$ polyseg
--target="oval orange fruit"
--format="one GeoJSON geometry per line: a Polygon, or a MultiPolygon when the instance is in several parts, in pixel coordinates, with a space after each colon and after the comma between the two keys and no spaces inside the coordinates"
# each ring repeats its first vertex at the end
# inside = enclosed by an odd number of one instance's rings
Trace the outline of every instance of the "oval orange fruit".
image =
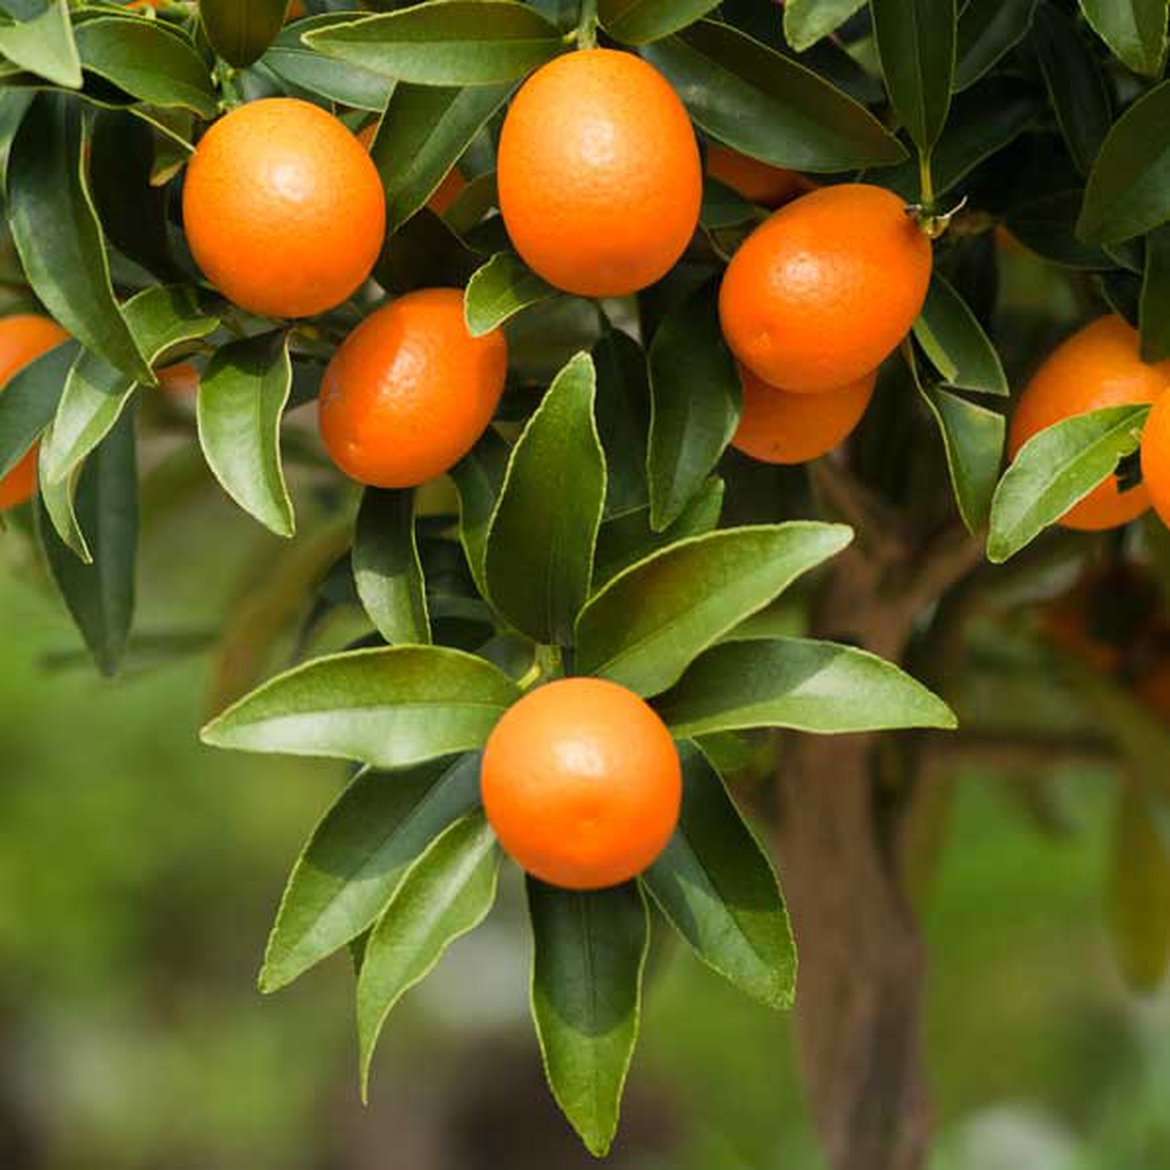
{"type": "Polygon", "coordinates": [[[589,297],[620,296],[635,292],[659,280],[682,255],[697,227],[702,191],[701,163],[695,135],[683,104],[660,72],[634,55],[605,48],[569,52],[538,69],[519,90],[506,116],[500,138],[497,173],[501,213],[511,241],[525,262],[544,279],[563,291],[589,297]]]}
{"type": "Polygon", "coordinates": [[[777,208],[812,189],[815,185],[799,172],[773,166],[711,141],[706,150],[706,169],[708,176],[730,188],[752,203],[769,208],[777,208]]]}
{"type": "Polygon", "coordinates": [[[483,756],[481,782],[484,809],[503,847],[525,871],[548,883],[569,889],[595,889],[626,882],[651,865],[668,843],[679,818],[682,790],[680,761],[670,733],[656,713],[637,695],[616,683],[594,678],[574,677],[554,681],[528,693],[506,712],[490,736],[483,756]]]}
{"type": "Polygon", "coordinates": [[[461,290],[438,288],[413,292],[395,300],[373,313],[346,338],[327,367],[319,397],[320,430],[331,459],[350,477],[362,483],[385,488],[415,486],[446,471],[468,452],[489,424],[504,387],[508,350],[501,330],[474,338],[466,328],[461,290]]]}
{"type": "MultiPolygon", "coordinates": [[[[1141,446],[1141,465],[1144,487],[1154,508],[1164,525],[1170,526],[1170,393],[1163,392],[1157,399],[1149,415],[1143,432],[1141,446]]],[[[1167,370],[1170,382],[1170,363],[1164,363],[1158,368],[1167,370]]]]}
{"type": "Polygon", "coordinates": [[[719,308],[723,333],[736,358],[766,382],[796,392],[817,392],[845,386],[877,368],[907,334],[924,303],[932,269],[932,247],[898,197],[883,189],[865,184],[848,184],[815,190],[777,211],[750,235],[730,261],[720,289],[719,308]]]}
{"type": "MultiPolygon", "coordinates": [[[[1008,436],[1008,454],[1013,459],[1023,445],[1038,432],[1066,418],[1105,407],[1152,402],[1170,386],[1170,362],[1153,365],[1141,361],[1138,332],[1115,314],[1097,319],[1068,338],[1045,360],[1021,395],[1015,409],[1008,436]]],[[[1123,525],[1145,512],[1149,505],[1149,495],[1145,484],[1120,492],[1116,478],[1111,476],[1071,509],[1060,521],[1063,526],[1080,530],[1103,530],[1123,525]]]]}
{"type": "Polygon", "coordinates": [[[218,120],[201,139],[187,169],[183,195],[183,219],[192,254],[207,278],[231,301],[250,312],[271,317],[301,318],[327,311],[349,298],[367,279],[382,246],[385,230],[385,195],[375,166],[345,125],[322,109],[298,99],[268,98],[244,104],[218,120]]]}

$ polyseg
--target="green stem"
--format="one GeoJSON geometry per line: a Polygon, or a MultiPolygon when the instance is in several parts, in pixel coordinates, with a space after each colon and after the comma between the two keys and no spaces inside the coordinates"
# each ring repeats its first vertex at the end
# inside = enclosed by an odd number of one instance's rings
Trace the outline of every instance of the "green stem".
{"type": "Polygon", "coordinates": [[[931,166],[931,151],[923,151],[919,153],[920,203],[927,212],[934,212],[935,196],[931,166]]]}
{"type": "Polygon", "coordinates": [[[579,19],[577,29],[577,45],[579,49],[592,49],[596,47],[597,39],[598,13],[597,14],[598,0],[581,0],[579,19]]]}

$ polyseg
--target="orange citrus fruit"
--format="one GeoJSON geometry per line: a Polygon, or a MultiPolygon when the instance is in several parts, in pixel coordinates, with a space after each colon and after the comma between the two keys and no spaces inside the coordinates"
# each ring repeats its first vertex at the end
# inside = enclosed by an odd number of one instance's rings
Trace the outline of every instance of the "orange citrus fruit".
{"type": "MultiPolygon", "coordinates": [[[[1034,434],[1068,417],[1107,407],[1152,402],[1170,386],[1170,363],[1151,365],[1141,361],[1138,332],[1116,315],[1108,315],[1089,324],[1068,338],[1047,358],[1020,396],[1011,423],[1007,442],[1011,459],[1034,434]]],[[[1111,476],[1071,509],[1060,521],[1063,526],[1080,530],[1103,530],[1123,525],[1145,512],[1150,502],[1145,484],[1120,492],[1116,478],[1111,476]]]]}
{"type": "Polygon", "coordinates": [[[551,285],[574,294],[597,297],[627,295],[658,281],[682,255],[697,227],[702,191],[701,165],[696,138],[684,106],[669,84],[651,65],[631,54],[605,48],[569,52],[538,69],[519,90],[506,116],[500,138],[497,173],[500,209],[511,241],[525,262],[551,285]]]}
{"type": "Polygon", "coordinates": [[[833,449],[849,435],[860,421],[872,397],[877,378],[876,370],[845,387],[816,394],[796,394],[768,384],[741,365],[738,370],[744,395],[741,419],[731,443],[734,447],[757,460],[780,464],[795,464],[815,459],[833,449]]]}
{"type": "MultiPolygon", "coordinates": [[[[35,359],[67,339],[68,333],[53,320],[32,314],[19,314],[0,319],[0,390],[18,372],[35,359]]],[[[37,445],[31,448],[0,482],[0,511],[15,507],[31,498],[36,489],[37,467],[37,445]]]]}
{"type": "Polygon", "coordinates": [[[446,471],[468,452],[489,424],[503,390],[507,363],[507,345],[500,329],[478,338],[471,335],[464,320],[463,295],[459,289],[439,288],[413,292],[395,300],[370,315],[343,341],[326,370],[319,397],[320,428],[325,445],[336,466],[361,483],[386,488],[415,486],[446,471]]]}
{"type": "MultiPolygon", "coordinates": [[[[1144,429],[1141,446],[1141,464],[1144,487],[1159,517],[1165,525],[1170,526],[1170,394],[1161,393],[1151,411],[1144,429]]],[[[1158,370],[1170,371],[1170,363],[1161,363],[1158,370]]]]}
{"type": "Polygon", "coordinates": [[[793,392],[819,392],[850,384],[878,367],[908,333],[924,302],[932,270],[932,247],[898,197],[880,188],[859,183],[820,188],[778,210],[752,233],[732,258],[720,287],[719,310],[724,336],[737,359],[765,381],[793,392]]]}
{"type": "MultiPolygon", "coordinates": [[[[437,215],[444,215],[468,184],[457,167],[453,166],[446,174],[426,205],[437,215]]],[[[375,120],[362,127],[357,133],[358,140],[367,151],[371,149],[379,123],[375,120]]]]}
{"type": "Polygon", "coordinates": [[[777,208],[812,189],[815,185],[800,173],[770,165],[713,142],[708,145],[706,156],[706,169],[708,176],[730,188],[750,202],[767,208],[777,208]]]}
{"type": "Polygon", "coordinates": [[[553,885],[574,889],[594,889],[618,884],[636,876],[656,860],[675,830],[681,806],[681,764],[670,733],[656,713],[636,694],[617,684],[596,678],[574,677],[555,681],[528,693],[506,712],[490,736],[483,756],[481,782],[485,811],[503,847],[525,871],[553,885]]]}
{"type": "Polygon", "coordinates": [[[197,394],[200,384],[199,370],[190,362],[180,362],[156,372],[161,389],[180,397],[192,397],[197,394]]]}
{"type": "Polygon", "coordinates": [[[376,168],[346,126],[327,112],[298,99],[270,98],[244,104],[218,120],[200,141],[188,167],[183,196],[183,220],[193,256],[207,277],[227,298],[250,312],[273,317],[306,317],[331,309],[351,296],[368,277],[382,245],[385,229],[385,196],[376,168]]]}

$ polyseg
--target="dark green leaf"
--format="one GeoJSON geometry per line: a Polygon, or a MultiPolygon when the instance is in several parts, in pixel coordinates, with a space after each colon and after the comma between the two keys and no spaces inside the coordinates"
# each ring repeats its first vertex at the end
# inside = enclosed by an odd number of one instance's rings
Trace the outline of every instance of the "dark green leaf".
{"type": "Polygon", "coordinates": [[[645,696],[670,688],[696,656],[754,612],[764,607],[799,577],[842,550],[852,539],[851,529],[841,525],[797,522],[778,525],[727,529],[683,541],[658,552],[620,573],[589,601],[577,623],[577,666],[580,672],[611,679],[645,696]]]}
{"type": "Polygon", "coordinates": [[[319,823],[292,871],[268,945],[260,978],[261,990],[269,992],[279,989],[365,931],[382,912],[410,866],[448,825],[473,810],[479,803],[479,756],[469,753],[394,773],[362,772],[349,785],[319,823]]]}
{"type": "Polygon", "coordinates": [[[67,0],[48,0],[42,11],[22,20],[0,26],[0,54],[15,65],[57,85],[76,89],[82,86],[82,75],[67,0]]]}
{"type": "Polygon", "coordinates": [[[644,48],[643,55],[665,74],[679,92],[696,123],[715,138],[736,149],[775,166],[815,172],[831,172],[894,164],[906,156],[903,148],[865,108],[809,70],[729,26],[704,21],[677,35],[644,48]]]}
{"type": "Polygon", "coordinates": [[[733,437],[740,418],[741,388],[735,362],[722,337],[717,308],[716,291],[712,285],[703,285],[673,310],[661,324],[650,347],[649,363],[652,404],[647,465],[652,527],[663,529],[678,517],[709,476],[733,437]]]}
{"type": "Polygon", "coordinates": [[[400,294],[422,288],[441,287],[464,287],[482,262],[481,256],[471,250],[445,222],[428,208],[423,208],[410,218],[384,246],[374,271],[375,278],[389,291],[400,294]]]}
{"type": "Polygon", "coordinates": [[[1091,271],[1099,271],[1112,267],[1115,263],[1101,248],[1081,242],[1076,235],[1075,227],[1083,201],[1083,191],[1069,190],[1042,197],[1013,207],[1005,220],[1006,227],[1024,245],[1044,258],[1066,267],[1091,271]]]}
{"type": "Polygon", "coordinates": [[[460,501],[460,535],[467,560],[479,593],[485,597],[488,593],[484,567],[488,531],[503,485],[511,449],[494,428],[489,427],[471,451],[449,472],[458,490],[460,501]]]}
{"type": "Polygon", "coordinates": [[[225,490],[242,508],[279,536],[292,537],[295,527],[293,509],[284,480],[280,456],[280,422],[291,388],[292,375],[287,332],[278,332],[236,341],[222,347],[210,360],[200,385],[197,406],[199,440],[208,464],[225,490]]]}
{"type": "Polygon", "coordinates": [[[977,81],[1026,36],[1029,30],[1037,0],[971,0],[962,11],[958,26],[957,41],[957,57],[954,84],[955,91],[964,90],[977,81]]]}
{"type": "Polygon", "coordinates": [[[1138,449],[1140,432],[1149,409],[1148,405],[1111,407],[1075,415],[1037,433],[1021,449],[997,488],[992,506],[988,556],[994,564],[1006,561],[1062,516],[1116,470],[1120,459],[1138,449]]]}
{"type": "Polygon", "coordinates": [[[945,278],[935,272],[921,315],[914,325],[914,334],[946,384],[952,387],[1007,397],[1010,391],[999,355],[972,311],[945,278]]]}
{"type": "Polygon", "coordinates": [[[200,15],[209,40],[217,53],[232,65],[242,67],[249,65],[261,57],[280,31],[286,15],[289,0],[199,0],[200,15]]]}
{"type": "Polygon", "coordinates": [[[356,587],[365,610],[388,644],[429,644],[431,639],[424,580],[416,545],[413,491],[388,490],[366,487],[358,514],[352,558],[356,587]]]}
{"type": "Polygon", "coordinates": [[[1164,225],[1151,232],[1146,241],[1144,278],[1142,287],[1139,313],[1141,334],[1141,358],[1147,362],[1157,362],[1170,358],[1170,225],[1164,225]]]}
{"type": "Polygon", "coordinates": [[[508,0],[432,0],[415,6],[309,32],[304,38],[312,48],[377,73],[422,85],[453,86],[511,83],[564,50],[558,29],[530,7],[508,0]]]}
{"type": "Polygon", "coordinates": [[[676,686],[656,700],[655,706],[677,737],[691,737],[723,731],[761,727],[782,727],[823,734],[847,733],[905,728],[955,728],[955,716],[943,701],[896,666],[872,654],[851,647],[799,638],[732,640],[712,648],[694,662],[676,686]]]}
{"type": "Polygon", "coordinates": [[[574,891],[559,889],[528,878],[528,894],[534,941],[532,1009],[550,1088],[566,1116],[594,1156],[605,1156],[617,1129],[621,1097],[637,1037],[640,1017],[642,977],[649,943],[649,918],[643,897],[636,882],[597,891],[574,891]]]}
{"type": "Polygon", "coordinates": [[[625,333],[611,329],[602,335],[591,351],[598,378],[595,411],[599,435],[606,458],[607,483],[604,515],[608,518],[645,506],[648,501],[647,470],[647,446],[650,411],[650,395],[646,357],[641,347],[625,333]]]}
{"type": "Polygon", "coordinates": [[[312,661],[270,680],[204,727],[201,738],[208,744],[240,750],[351,759],[385,769],[401,768],[452,753],[480,748],[503,711],[520,696],[515,684],[488,662],[447,648],[407,646],[354,651],[312,661]]]}
{"type": "Polygon", "coordinates": [[[1159,77],[1166,62],[1168,0],[1080,0],[1082,10],[1089,23],[1121,61],[1135,72],[1151,78],[1159,77]]]}
{"type": "Polygon", "coordinates": [[[598,11],[602,27],[616,40],[626,44],[639,45],[662,39],[696,22],[718,4],[719,0],[599,0],[598,11]]]}
{"type": "Polygon", "coordinates": [[[783,26],[785,36],[792,49],[802,53],[824,37],[834,32],[865,5],[866,0],[789,0],[784,7],[783,26]]]}
{"type": "Polygon", "coordinates": [[[481,336],[500,326],[524,308],[557,295],[557,291],[529,269],[516,255],[502,251],[494,256],[472,276],[466,288],[465,313],[468,328],[473,336],[481,336]]]}
{"type": "Polygon", "coordinates": [[[574,623],[589,590],[596,538],[605,496],[605,461],[594,418],[595,372],[589,355],[580,353],[562,369],[515,445],[487,537],[485,567],[489,596],[496,607],[515,627],[539,642],[569,644],[574,623]]]}
{"type": "Polygon", "coordinates": [[[371,1061],[377,1040],[389,1013],[402,996],[430,973],[450,944],[483,921],[495,901],[501,853],[494,834],[482,812],[475,812],[448,827],[410,869],[376,924],[365,945],[357,989],[358,1029],[363,1100],[367,1093],[371,1061]]]}
{"type": "Polygon", "coordinates": [[[52,420],[63,392],[68,375],[79,349],[75,342],[65,342],[27,365],[11,378],[0,395],[0,479],[8,474],[52,420]]]}
{"type": "Polygon", "coordinates": [[[151,384],[155,381],[114,299],[100,227],[85,184],[83,160],[87,144],[83,133],[81,111],[76,100],[65,94],[48,92],[36,94],[10,148],[7,167],[8,222],[30,284],[55,319],[83,344],[132,377],[151,384]]]}
{"type": "Polygon", "coordinates": [[[765,852],[739,813],[720,776],[699,749],[686,742],[679,747],[683,768],[683,802],[679,826],[661,857],[642,875],[642,882],[667,917],[704,963],[760,1002],[777,1009],[792,1007],[796,975],[796,952],[787,913],[775,872],[765,852]]]}

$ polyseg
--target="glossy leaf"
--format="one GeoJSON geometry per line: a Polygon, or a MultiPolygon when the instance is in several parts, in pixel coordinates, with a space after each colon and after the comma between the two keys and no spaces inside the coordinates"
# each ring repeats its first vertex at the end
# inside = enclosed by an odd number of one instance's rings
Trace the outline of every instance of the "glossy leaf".
{"type": "Polygon", "coordinates": [[[556,56],[563,48],[558,29],[532,8],[509,0],[431,0],[414,6],[308,32],[304,39],[314,49],[369,70],[407,82],[440,86],[490,85],[511,82],[556,56]]]}
{"type": "Polygon", "coordinates": [[[915,336],[948,386],[1002,396],[1007,396],[1010,391],[999,355],[972,311],[945,278],[935,272],[921,315],[913,326],[915,336]]]}
{"type": "Polygon", "coordinates": [[[111,286],[108,263],[96,214],[85,184],[83,161],[86,144],[79,104],[67,94],[48,92],[35,95],[11,145],[7,166],[8,218],[14,241],[30,284],[52,316],[83,344],[135,379],[152,384],[154,379],[121,314],[111,286]]]}
{"type": "Polygon", "coordinates": [[[228,709],[203,729],[202,739],[211,745],[249,751],[350,759],[384,769],[402,768],[451,753],[479,748],[504,710],[520,696],[515,684],[492,665],[469,654],[445,648],[405,646],[354,651],[314,660],[276,677],[228,709]]]}
{"type": "Polygon", "coordinates": [[[76,493],[76,520],[85,533],[93,563],[84,563],[60,540],[41,508],[38,527],[48,566],[70,612],[101,672],[109,676],[116,672],[127,642],[133,618],[138,524],[137,478],[133,411],[126,411],[82,471],[76,493]]]}
{"type": "Polygon", "coordinates": [[[502,489],[510,455],[510,447],[493,427],[489,427],[471,451],[449,472],[458,490],[460,502],[460,539],[479,594],[486,596],[488,592],[484,568],[488,529],[502,489]]]}
{"type": "Polygon", "coordinates": [[[430,973],[451,943],[477,926],[486,916],[495,901],[501,853],[494,834],[482,812],[471,813],[445,830],[409,870],[365,943],[357,989],[357,1013],[363,1100],[367,1093],[372,1056],[379,1035],[389,1013],[402,996],[430,973]]]}
{"type": "Polygon", "coordinates": [[[791,928],[776,874],[763,848],[741,816],[716,769],[695,745],[683,742],[679,748],[683,769],[683,801],[679,827],[659,859],[642,875],[642,882],[668,919],[702,961],[752,997],[772,1008],[783,1009],[793,1006],[797,959],[791,928]]]}
{"type": "Polygon", "coordinates": [[[600,22],[605,31],[616,40],[626,44],[639,45],[662,39],[696,22],[719,4],[717,0],[600,0],[598,7],[600,22]]]}
{"type": "Polygon", "coordinates": [[[658,328],[649,351],[651,410],[647,467],[652,526],[660,530],[674,522],[706,480],[732,439],[741,416],[741,387],[734,360],[723,339],[718,316],[715,288],[705,284],[673,310],[658,328]]]}
{"type": "Polygon", "coordinates": [[[473,275],[467,286],[465,300],[465,316],[469,331],[475,336],[481,336],[500,326],[526,307],[557,295],[557,290],[534,273],[514,254],[502,251],[494,256],[473,275]]]}
{"type": "Polygon", "coordinates": [[[842,550],[852,539],[851,529],[841,525],[798,522],[778,525],[727,529],[683,541],[656,553],[619,574],[591,599],[577,622],[577,666],[580,672],[608,678],[644,695],[654,695],[671,686],[698,654],[777,596],[797,578],[842,550]]]}
{"type": "Polygon", "coordinates": [[[560,1107],[593,1155],[606,1155],[617,1129],[621,1098],[640,1023],[642,978],[649,944],[649,919],[644,899],[636,883],[594,891],[562,890],[528,878],[528,899],[534,939],[532,1009],[548,1082],[560,1107]]]}
{"type": "Polygon", "coordinates": [[[277,535],[291,537],[296,529],[292,504],[285,485],[280,456],[280,424],[293,379],[286,332],[259,335],[230,343],[219,349],[208,364],[199,388],[197,407],[199,440],[209,466],[225,490],[240,506],[277,535]]]}
{"type": "Polygon", "coordinates": [[[1100,150],[1090,176],[1078,229],[1080,236],[1087,241],[1108,244],[1130,239],[1170,220],[1170,144],[1164,130],[1170,122],[1170,80],[1151,90],[1137,100],[1112,127],[1100,150]]]}
{"type": "Polygon", "coordinates": [[[200,15],[209,40],[217,53],[233,66],[244,67],[259,59],[281,30],[288,7],[288,0],[199,0],[200,15]]]}
{"type": "Polygon", "coordinates": [[[646,47],[642,54],[666,76],[683,99],[696,123],[719,141],[772,165],[813,172],[830,172],[893,164],[905,157],[904,149],[865,108],[810,70],[727,25],[703,21],[684,32],[646,47]]]}
{"type": "Polygon", "coordinates": [[[1151,78],[1159,77],[1166,62],[1168,5],[1166,0],[1080,0],[1081,8],[1089,23],[1121,61],[1135,72],[1151,78]]]}
{"type": "Polygon", "coordinates": [[[866,0],[788,0],[783,12],[783,31],[788,42],[796,52],[803,52],[824,37],[834,32],[865,5],[866,0]]]}
{"type": "Polygon", "coordinates": [[[36,75],[55,85],[76,89],[81,87],[83,79],[67,0],[48,0],[41,11],[26,19],[0,25],[0,56],[20,68],[36,75]]]}
{"type": "Polygon", "coordinates": [[[942,700],[892,663],[852,647],[801,638],[730,640],[710,649],[693,663],[676,686],[655,701],[656,708],[678,738],[758,727],[782,727],[823,734],[847,733],[905,728],[955,728],[955,716],[942,700]]]}
{"type": "Polygon", "coordinates": [[[559,373],[513,449],[504,483],[488,533],[484,569],[492,603],[518,630],[543,643],[569,644],[575,619],[587,595],[591,577],[595,544],[605,496],[605,461],[594,418],[595,372],[588,354],[578,354],[559,373]],[[560,484],[556,492],[548,490],[553,482],[560,484]]]}
{"type": "Polygon", "coordinates": [[[424,578],[416,544],[413,490],[388,490],[366,487],[358,513],[352,557],[355,583],[363,607],[386,642],[390,644],[429,644],[431,640],[424,578]]]}
{"type": "Polygon", "coordinates": [[[0,396],[0,479],[9,473],[52,420],[63,392],[68,374],[79,350],[77,343],[69,341],[62,344],[26,365],[9,380],[0,396]]]}
{"type": "Polygon", "coordinates": [[[640,345],[625,333],[610,328],[594,345],[592,355],[597,375],[595,413],[599,435],[606,458],[607,478],[604,516],[609,518],[646,506],[648,502],[647,451],[650,411],[650,393],[646,356],[640,345]]]}
{"type": "Polygon", "coordinates": [[[937,141],[947,120],[955,68],[957,19],[955,0],[870,0],[875,37],[889,97],[902,123],[921,152],[928,153],[937,141]]]}
{"type": "Polygon", "coordinates": [[[405,82],[397,84],[387,105],[371,152],[387,194],[388,230],[392,232],[425,205],[486,122],[506,100],[511,87],[507,85],[456,88],[414,85],[405,82]]]}
{"type": "Polygon", "coordinates": [[[1157,362],[1170,358],[1170,225],[1164,225],[1149,234],[1146,242],[1144,275],[1140,303],[1141,356],[1144,361],[1157,362]]]}
{"type": "Polygon", "coordinates": [[[1149,409],[1148,405],[1111,407],[1072,416],[1036,434],[1022,447],[997,488],[992,507],[988,558],[998,564],[1010,558],[1093,490],[1115,470],[1121,458],[1138,450],[1140,432],[1149,409]]]}
{"type": "Polygon", "coordinates": [[[954,87],[956,91],[964,90],[977,81],[999,62],[1001,58],[1024,39],[1030,28],[1037,0],[971,0],[962,11],[958,25],[954,87]]]}

